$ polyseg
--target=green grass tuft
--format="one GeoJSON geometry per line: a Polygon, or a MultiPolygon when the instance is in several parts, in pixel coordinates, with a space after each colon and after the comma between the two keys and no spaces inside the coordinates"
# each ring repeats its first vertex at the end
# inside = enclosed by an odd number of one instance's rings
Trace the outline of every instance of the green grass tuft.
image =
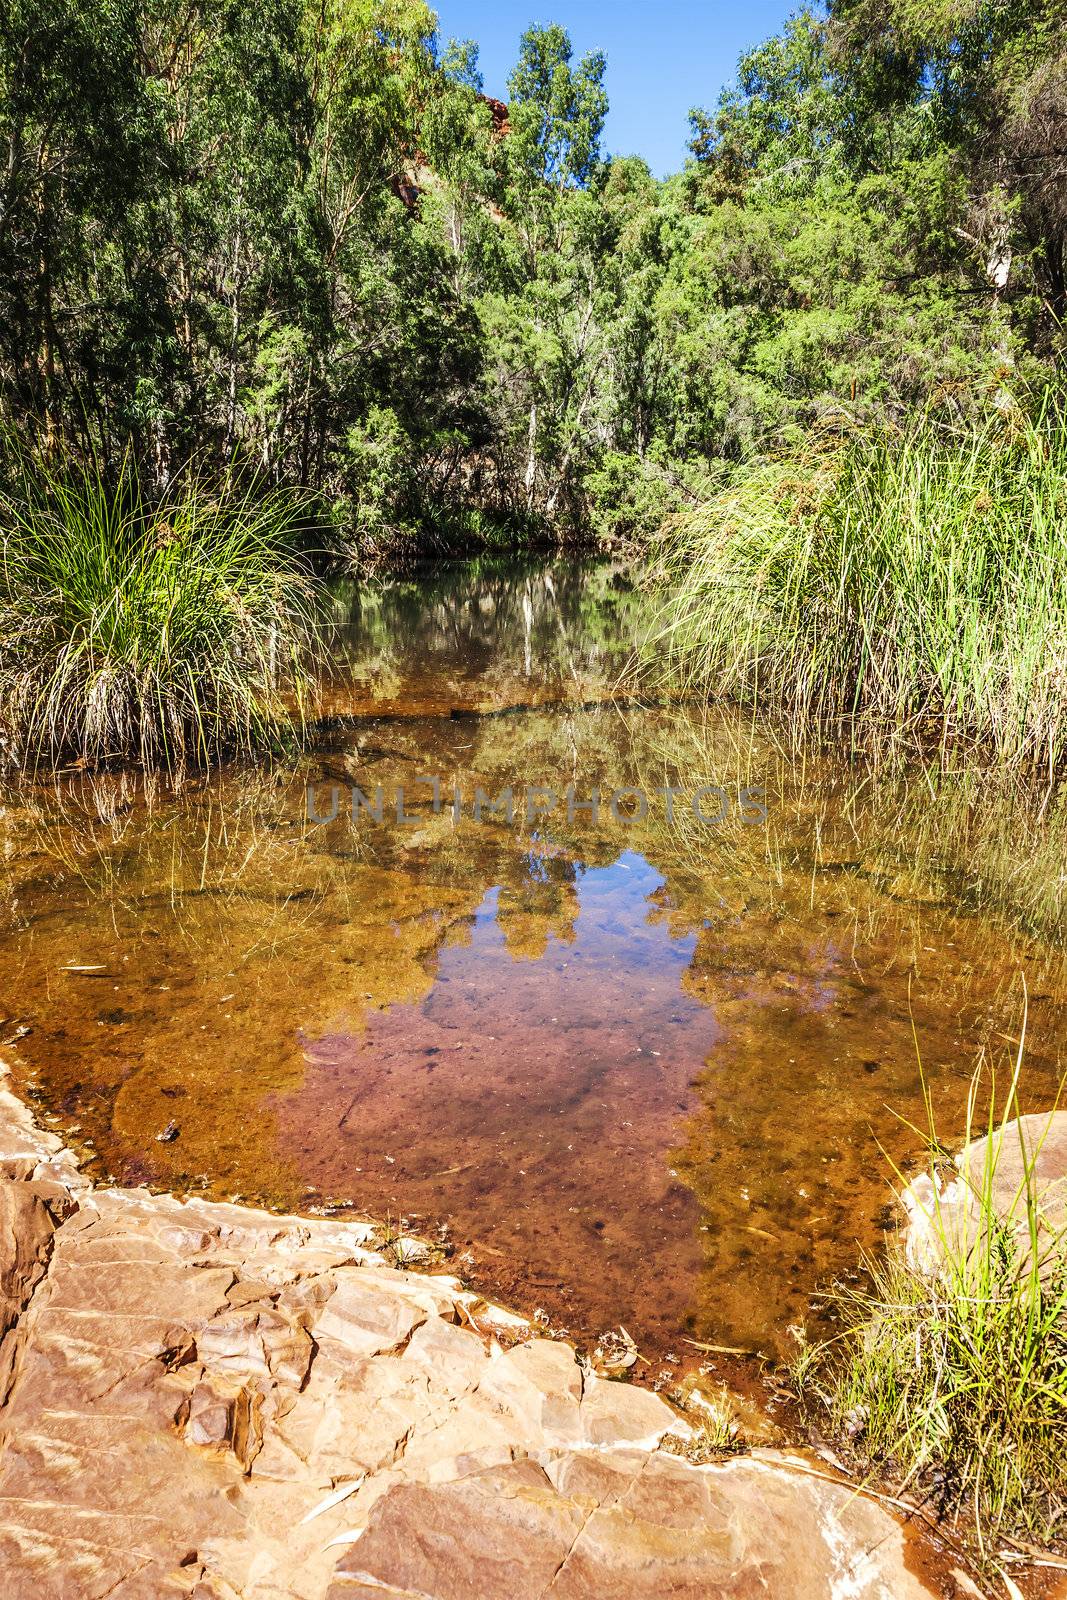
{"type": "MultiPolygon", "coordinates": [[[[883,1260],[868,1262],[868,1285],[835,1292],[844,1331],[830,1342],[805,1349],[797,1374],[800,1391],[816,1401],[842,1451],[863,1469],[916,1494],[975,1539],[984,1562],[996,1568],[1009,1544],[1019,1551],[1056,1546],[1067,1534],[1067,1235],[1048,1226],[1047,1193],[1036,1171],[1041,1142],[1018,1117],[1018,1064],[1004,1108],[976,1125],[976,1076],[969,1103],[966,1144],[983,1135],[952,1205],[935,1180],[929,1187],[929,1248],[919,1258],[894,1243],[883,1260]]],[[[939,1149],[931,1120],[931,1151],[939,1149]]]]}
{"type": "Polygon", "coordinates": [[[260,492],[256,484],[222,493],[191,469],[176,479],[159,500],[149,500],[129,467],[112,483],[93,466],[51,465],[16,450],[0,487],[0,734],[9,756],[28,767],[132,757],[151,767],[207,766],[223,752],[243,753],[273,746],[300,729],[315,640],[315,588],[308,568],[295,549],[298,503],[288,492],[260,492]]]}
{"type": "Polygon", "coordinates": [[[983,427],[953,428],[926,415],[897,434],[867,432],[809,443],[802,455],[739,468],[728,485],[703,506],[677,519],[662,536],[648,575],[665,593],[656,647],[686,684],[791,716],[798,730],[846,721],[862,743],[985,747],[1007,771],[1062,769],[1067,752],[1067,410],[1063,399],[1049,394],[1035,417],[1000,412],[983,427]]]}

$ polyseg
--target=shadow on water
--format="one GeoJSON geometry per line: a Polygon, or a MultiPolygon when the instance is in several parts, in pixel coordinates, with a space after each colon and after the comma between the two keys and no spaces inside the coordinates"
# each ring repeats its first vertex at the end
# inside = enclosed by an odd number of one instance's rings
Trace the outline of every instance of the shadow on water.
{"type": "Polygon", "coordinates": [[[879,1239],[888,1192],[881,1148],[904,1159],[917,1145],[901,1118],[922,1119],[913,1025],[944,1129],[959,1128],[976,1053],[1006,1051],[1019,1021],[1022,972],[1030,985],[1028,1103],[1049,1103],[1060,1074],[1066,989],[1060,937],[1064,884],[1063,815],[1050,805],[1039,823],[1020,801],[984,794],[972,776],[933,784],[921,773],[880,781],[833,757],[787,758],[771,730],[729,710],[705,716],[689,705],[642,707],[610,693],[643,637],[641,602],[611,567],[466,565],[369,592],[339,592],[332,698],[352,719],[294,769],[233,772],[154,796],[123,774],[3,797],[0,1035],[24,1089],[83,1145],[97,1174],[296,1206],[341,1204],[446,1230],[478,1279],[583,1337],[622,1322],[652,1358],[686,1353],[683,1337],[784,1353],[791,1326],[812,1322],[811,1295],[879,1239]],[[351,783],[382,802],[382,821],[345,805],[351,783]],[[476,789],[495,799],[510,785],[516,806],[473,816],[476,789]],[[308,783],[322,816],[336,787],[337,819],[314,825],[305,813],[308,783]],[[556,804],[525,811],[530,793],[551,788],[556,804]],[[691,797],[716,785],[703,802],[721,821],[702,821],[691,797]],[[612,790],[642,790],[647,816],[634,796],[610,809],[612,790]]]}

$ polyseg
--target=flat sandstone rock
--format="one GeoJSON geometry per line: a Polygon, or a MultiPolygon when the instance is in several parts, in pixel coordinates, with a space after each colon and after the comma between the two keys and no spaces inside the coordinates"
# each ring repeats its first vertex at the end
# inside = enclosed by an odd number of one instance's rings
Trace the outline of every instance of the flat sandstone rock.
{"type": "Polygon", "coordinates": [[[659,1447],[664,1436],[688,1425],[656,1395],[590,1375],[567,1344],[534,1338],[505,1352],[465,1314],[470,1299],[454,1279],[392,1270],[371,1250],[366,1224],[267,1215],[244,1207],[90,1187],[58,1139],[35,1128],[27,1109],[0,1087],[0,1595],[17,1600],[403,1600],[617,1600],[759,1595],[761,1600],[915,1600],[943,1592],[913,1571],[910,1536],[886,1507],[792,1458],[764,1450],[719,1466],[697,1467],[659,1447]]]}

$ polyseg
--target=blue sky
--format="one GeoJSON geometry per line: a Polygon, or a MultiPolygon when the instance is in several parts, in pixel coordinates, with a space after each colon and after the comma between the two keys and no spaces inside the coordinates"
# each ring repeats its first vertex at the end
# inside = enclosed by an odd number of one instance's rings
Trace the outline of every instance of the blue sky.
{"type": "Polygon", "coordinates": [[[798,4],[778,0],[601,0],[456,0],[435,0],[442,38],[473,38],[480,46],[480,63],[487,93],[506,99],[506,81],[517,54],[519,36],[531,22],[558,22],[569,30],[577,57],[591,49],[604,49],[608,59],[606,83],[611,106],[605,138],[607,152],[643,155],[658,177],[681,167],[685,157],[688,109],[696,105],[713,106],[723,85],[731,80],[740,53],[778,30],[798,4]]]}

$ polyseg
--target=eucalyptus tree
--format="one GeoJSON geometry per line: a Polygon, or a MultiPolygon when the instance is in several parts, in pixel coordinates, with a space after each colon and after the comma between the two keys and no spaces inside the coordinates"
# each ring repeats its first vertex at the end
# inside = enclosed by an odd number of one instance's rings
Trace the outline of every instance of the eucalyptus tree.
{"type": "Polygon", "coordinates": [[[670,312],[680,323],[678,386],[686,398],[685,414],[711,424],[703,439],[677,437],[675,446],[750,451],[768,434],[867,406],[902,411],[938,391],[969,404],[1006,367],[1026,360],[1026,311],[1014,316],[986,273],[986,257],[973,249],[966,225],[972,202],[968,171],[918,87],[909,97],[842,62],[832,47],[825,20],[803,12],[778,36],[742,58],[736,85],[724,94],[715,113],[695,113],[691,202],[699,219],[672,281],[670,312]]]}
{"type": "Polygon", "coordinates": [[[602,364],[602,218],[597,191],[602,172],[600,141],[607,109],[604,56],[596,51],[574,62],[571,41],[563,27],[530,27],[520,41],[518,61],[509,79],[509,131],[501,151],[504,235],[495,273],[479,306],[491,355],[489,406],[494,427],[497,484],[512,513],[533,519],[556,516],[570,498],[585,436],[590,428],[598,373],[602,364]]]}
{"type": "Polygon", "coordinates": [[[37,414],[48,440],[60,429],[83,438],[92,426],[108,427],[108,406],[128,361],[155,342],[153,311],[159,288],[150,271],[140,284],[128,265],[143,241],[146,208],[159,152],[159,130],[152,97],[140,69],[137,9],[125,0],[104,0],[90,8],[69,0],[9,0],[0,11],[0,355],[4,395],[16,412],[37,414]]]}
{"type": "Polygon", "coordinates": [[[927,107],[943,143],[961,153],[973,196],[964,231],[998,296],[1027,296],[1033,284],[1040,296],[1045,338],[1056,341],[1067,312],[1067,14],[1060,0],[941,0],[920,6],[911,0],[831,0],[832,40],[841,70],[864,77],[888,104],[919,101],[927,107]]]}
{"type": "Polygon", "coordinates": [[[502,521],[530,532],[650,528],[730,464],[856,415],[900,412],[931,399],[971,409],[1048,365],[1062,346],[1067,238],[1067,27],[1059,0],[832,0],[829,15],[803,12],[741,59],[736,81],[710,110],[693,112],[691,161],[661,184],[638,158],[604,156],[606,57],[596,51],[577,59],[563,27],[530,27],[520,40],[506,105],[486,99],[473,44],[443,44],[422,0],[10,0],[0,8],[0,420],[116,467],[130,451],[157,490],[192,455],[223,476],[249,461],[275,483],[307,485],[356,545],[427,540],[502,521]]]}

